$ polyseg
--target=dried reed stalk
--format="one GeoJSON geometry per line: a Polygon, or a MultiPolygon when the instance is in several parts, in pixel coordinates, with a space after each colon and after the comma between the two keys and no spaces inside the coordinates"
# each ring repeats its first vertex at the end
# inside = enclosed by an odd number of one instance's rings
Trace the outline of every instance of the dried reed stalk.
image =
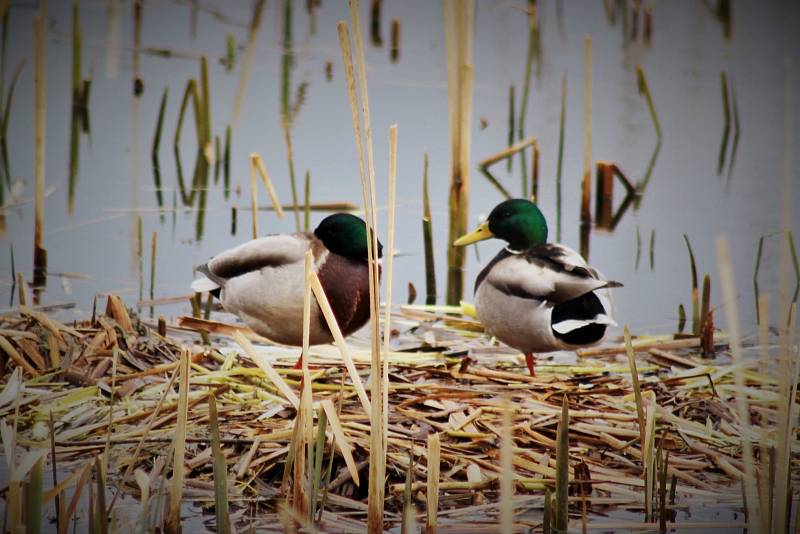
{"type": "Polygon", "coordinates": [[[427,513],[426,534],[434,534],[437,530],[438,523],[437,520],[439,504],[440,468],[440,433],[435,433],[428,436],[427,441],[427,513]]]}
{"type": "Polygon", "coordinates": [[[46,35],[47,13],[47,0],[40,0],[40,8],[39,13],[34,19],[34,103],[35,117],[34,160],[35,194],[34,221],[34,249],[33,253],[34,275],[34,286],[43,285],[46,279],[45,274],[47,267],[47,252],[44,246],[44,217],[46,120],[46,95],[47,79],[46,74],[47,58],[46,35]]]}
{"type": "Polygon", "coordinates": [[[744,478],[742,482],[746,499],[744,506],[749,511],[748,523],[754,525],[761,525],[761,513],[758,504],[757,474],[755,470],[751,438],[757,430],[751,425],[745,382],[739,330],[739,322],[736,301],[735,281],[731,262],[728,242],[726,238],[722,237],[717,240],[717,255],[720,273],[721,287],[733,361],[736,390],[735,394],[737,411],[741,432],[742,452],[744,467],[744,478]]]}
{"type": "MultiPolygon", "coordinates": [[[[283,218],[284,214],[281,203],[278,198],[271,180],[267,171],[261,155],[257,153],[251,153],[250,157],[251,169],[251,186],[252,184],[252,180],[253,166],[257,170],[270,197],[274,210],[279,218],[283,218]]],[[[295,211],[297,208],[296,203],[295,205],[295,211]]]]}
{"type": "Polygon", "coordinates": [[[256,352],[252,344],[241,332],[237,330],[233,333],[233,337],[236,342],[262,371],[264,372],[267,377],[292,405],[295,409],[299,408],[300,402],[295,393],[275,370],[266,358],[256,352]]]}
{"type": "Polygon", "coordinates": [[[501,457],[500,496],[500,529],[503,534],[509,534],[514,532],[514,515],[513,498],[514,492],[513,449],[514,445],[512,433],[512,411],[510,399],[505,397],[501,403],[502,415],[501,442],[501,449],[500,453],[501,457]]]}
{"type": "MultiPolygon", "coordinates": [[[[444,4],[445,34],[446,38],[451,158],[450,179],[448,244],[467,232],[469,181],[473,74],[472,67],[472,36],[474,24],[474,1],[468,0],[459,2],[455,0],[446,0],[444,4]]],[[[450,247],[448,249],[448,270],[446,296],[446,304],[457,305],[462,298],[464,287],[464,269],[466,258],[466,250],[462,247],[450,247]]]]}
{"type": "Polygon", "coordinates": [[[167,529],[172,532],[181,532],[181,504],[184,476],[184,466],[188,412],[188,400],[190,376],[190,356],[188,350],[183,349],[181,353],[181,366],[176,430],[173,451],[173,472],[169,503],[169,515],[167,521],[167,529]]]}
{"type": "Polygon", "coordinates": [[[639,429],[640,445],[644,452],[645,442],[645,419],[639,380],[638,372],[635,359],[635,355],[628,327],[624,326],[624,335],[626,352],[631,372],[631,377],[636,404],[637,416],[639,429]]]}
{"type": "Polygon", "coordinates": [[[335,343],[341,355],[363,408],[367,414],[371,414],[371,404],[360,378],[349,350],[334,315],[317,274],[312,270],[309,274],[309,280],[311,288],[328,326],[334,338],[335,343]]]}
{"type": "Polygon", "coordinates": [[[590,224],[591,220],[590,204],[591,190],[591,159],[592,137],[592,42],[591,36],[586,36],[584,40],[584,148],[583,171],[581,202],[581,224],[590,224]]]}
{"type": "Polygon", "coordinates": [[[354,483],[359,486],[359,479],[358,470],[352,455],[352,446],[344,434],[340,420],[336,410],[331,400],[326,399],[319,402],[324,410],[331,425],[335,440],[338,445],[343,456],[350,475],[354,483]]]}
{"type": "Polygon", "coordinates": [[[383,404],[382,415],[383,439],[382,454],[386,457],[388,450],[388,444],[386,435],[388,431],[388,408],[389,376],[388,361],[390,352],[391,330],[392,295],[393,269],[396,205],[397,148],[397,124],[392,124],[389,130],[389,157],[388,180],[388,203],[389,209],[387,231],[387,245],[388,253],[386,261],[386,289],[384,327],[383,331],[384,347],[384,355],[382,363],[382,400],[383,404]]]}
{"type": "Polygon", "coordinates": [[[359,167],[367,226],[371,229],[368,233],[368,258],[370,294],[371,366],[370,378],[372,398],[370,414],[370,422],[372,429],[369,456],[368,529],[372,531],[382,530],[383,526],[386,457],[383,453],[385,429],[384,424],[382,394],[383,381],[378,319],[379,295],[378,289],[379,271],[378,265],[375,173],[369,100],[366,78],[366,66],[361,29],[358,0],[350,0],[348,4],[353,28],[353,40],[355,47],[355,56],[358,66],[358,96],[355,90],[355,79],[347,27],[342,21],[338,25],[338,30],[345,71],[357,150],[359,158],[359,167]],[[363,117],[364,144],[361,143],[361,116],[358,109],[359,95],[363,117]],[[365,151],[367,164],[365,172],[364,157],[365,151]]]}

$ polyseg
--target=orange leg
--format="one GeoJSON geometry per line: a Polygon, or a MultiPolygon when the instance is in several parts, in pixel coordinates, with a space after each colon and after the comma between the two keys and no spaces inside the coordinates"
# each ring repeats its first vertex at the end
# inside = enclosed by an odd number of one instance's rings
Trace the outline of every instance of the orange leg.
{"type": "MultiPolygon", "coordinates": [[[[297,370],[302,369],[303,356],[302,351],[300,356],[292,368],[297,370]]],[[[311,370],[315,370],[320,368],[319,366],[315,365],[309,365],[309,369],[311,370]]]]}
{"type": "Polygon", "coordinates": [[[534,368],[535,362],[536,361],[535,356],[531,353],[526,353],[525,356],[525,361],[528,368],[531,376],[535,377],[536,375],[534,368]]]}

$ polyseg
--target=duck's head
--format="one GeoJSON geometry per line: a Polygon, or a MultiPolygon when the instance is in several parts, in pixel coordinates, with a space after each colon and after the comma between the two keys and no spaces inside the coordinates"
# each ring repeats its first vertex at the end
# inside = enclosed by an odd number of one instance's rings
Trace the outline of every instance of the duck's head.
{"type": "Polygon", "coordinates": [[[488,218],[473,231],[461,237],[454,242],[454,246],[462,246],[495,237],[508,242],[510,248],[516,250],[523,250],[533,246],[547,243],[547,227],[546,220],[536,204],[525,199],[510,199],[499,204],[493,209],[488,218]]]}
{"type": "MultiPolygon", "coordinates": [[[[364,220],[351,214],[343,213],[335,213],[323,219],[314,231],[314,235],[321,240],[327,249],[334,253],[353,259],[361,259],[366,260],[368,256],[368,241],[367,226],[364,220]]],[[[378,241],[378,258],[382,257],[382,245],[378,241]]]]}

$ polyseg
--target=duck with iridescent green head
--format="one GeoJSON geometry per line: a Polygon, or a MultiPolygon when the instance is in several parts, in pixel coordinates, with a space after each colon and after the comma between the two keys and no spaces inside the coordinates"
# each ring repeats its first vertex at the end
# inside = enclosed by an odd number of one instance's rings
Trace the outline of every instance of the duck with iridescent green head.
{"type": "Polygon", "coordinates": [[[622,284],[606,280],[575,251],[561,244],[547,242],[547,225],[544,216],[534,203],[524,199],[511,199],[498,204],[478,228],[455,241],[453,246],[461,246],[496,237],[508,243],[479,274],[475,283],[475,306],[478,318],[487,333],[525,354],[527,367],[534,374],[535,353],[574,349],[597,343],[604,337],[608,326],[616,325],[613,319],[610,289],[622,284]]]}
{"type": "MultiPolygon", "coordinates": [[[[193,281],[192,288],[195,292],[209,292],[219,298],[225,310],[236,315],[255,332],[277,343],[296,346],[302,345],[305,254],[308,250],[312,250],[313,260],[312,267],[318,276],[342,333],[346,336],[361,328],[370,317],[369,298],[368,235],[365,222],[352,214],[337,213],[324,218],[314,231],[270,235],[252,240],[214,256],[208,263],[196,268],[206,276],[193,281]]],[[[313,300],[311,309],[310,344],[322,344],[334,340],[318,305],[313,300]]],[[[378,242],[378,257],[381,257],[382,245],[378,242]]]]}

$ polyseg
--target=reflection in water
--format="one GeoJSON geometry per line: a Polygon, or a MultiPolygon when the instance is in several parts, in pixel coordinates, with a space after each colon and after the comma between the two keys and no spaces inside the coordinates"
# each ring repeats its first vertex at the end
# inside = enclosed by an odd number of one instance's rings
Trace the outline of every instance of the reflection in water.
{"type": "Polygon", "coordinates": [[[391,26],[391,38],[390,61],[393,63],[397,63],[399,59],[400,51],[400,23],[398,19],[393,19],[391,26]]]}
{"type": "Polygon", "coordinates": [[[161,96],[161,103],[158,108],[158,118],[156,122],[156,132],[153,136],[153,146],[150,152],[150,160],[153,165],[153,181],[155,185],[156,195],[156,201],[158,204],[159,218],[164,222],[164,193],[161,187],[161,165],[158,154],[158,151],[161,146],[161,132],[164,127],[164,114],[167,108],[167,98],[169,95],[169,87],[164,87],[164,91],[161,96]]]}
{"type": "Polygon", "coordinates": [[[16,84],[25,65],[25,59],[20,60],[13,74],[9,85],[7,95],[3,90],[3,86],[5,71],[5,58],[8,12],[3,18],[3,23],[2,50],[0,50],[0,206],[4,205],[4,187],[11,191],[12,184],[13,180],[10,168],[10,163],[7,143],[8,135],[8,125],[16,84]]]}
{"type": "Polygon", "coordinates": [[[240,73],[234,100],[234,108],[231,122],[235,125],[238,121],[240,115],[242,102],[250,75],[255,51],[255,42],[261,25],[262,17],[266,1],[264,0],[256,0],[253,10],[253,13],[249,27],[247,41],[245,49],[245,58],[243,66],[240,73]]]}
{"type": "Polygon", "coordinates": [[[381,16],[382,0],[371,0],[370,18],[371,40],[373,46],[377,47],[381,47],[383,43],[381,33],[381,16]]]}
{"type": "MultiPolygon", "coordinates": [[[[212,164],[216,165],[217,158],[211,132],[210,89],[208,74],[207,60],[205,56],[200,57],[200,91],[194,77],[188,81],[180,107],[173,144],[173,148],[179,192],[184,206],[196,208],[197,216],[195,227],[195,240],[200,241],[203,236],[209,173],[212,164]],[[180,152],[180,141],[185,114],[190,98],[193,104],[197,142],[197,147],[191,185],[188,189],[185,183],[180,152]],[[199,199],[195,207],[195,198],[199,199]]],[[[157,181],[155,186],[160,192],[160,174],[157,155],[154,159],[154,177],[157,181]]],[[[154,142],[154,155],[157,151],[156,143],[160,140],[160,123],[157,127],[154,142]]],[[[226,139],[226,151],[228,150],[229,132],[226,139]]],[[[159,124],[163,118],[161,112],[159,118],[159,124]]],[[[163,105],[167,93],[161,100],[163,105]]]]}
{"type": "MultiPolygon", "coordinates": [[[[529,0],[527,9],[528,15],[528,44],[525,62],[525,75],[518,124],[518,140],[521,141],[525,138],[525,122],[529,97],[533,59],[536,58],[537,66],[537,78],[541,73],[541,54],[536,4],[536,0],[529,0]]],[[[524,198],[529,198],[526,156],[524,151],[520,151],[521,171],[521,196],[524,198]]]]}
{"type": "Polygon", "coordinates": [[[299,84],[295,110],[290,102],[291,84],[291,72],[294,66],[294,55],[292,41],[292,0],[285,0],[284,6],[282,66],[281,101],[281,119],[286,145],[293,205],[296,231],[300,231],[300,219],[292,144],[292,134],[291,130],[295,113],[299,111],[304,99],[306,83],[299,84]]]}
{"type": "Polygon", "coordinates": [[[74,214],[74,198],[80,163],[80,139],[81,133],[90,134],[89,111],[88,104],[91,87],[91,78],[82,79],[82,31],[80,21],[79,3],[75,2],[73,6],[72,33],[72,71],[71,114],[70,143],[68,179],[68,198],[67,209],[70,214],[74,214]]]}

